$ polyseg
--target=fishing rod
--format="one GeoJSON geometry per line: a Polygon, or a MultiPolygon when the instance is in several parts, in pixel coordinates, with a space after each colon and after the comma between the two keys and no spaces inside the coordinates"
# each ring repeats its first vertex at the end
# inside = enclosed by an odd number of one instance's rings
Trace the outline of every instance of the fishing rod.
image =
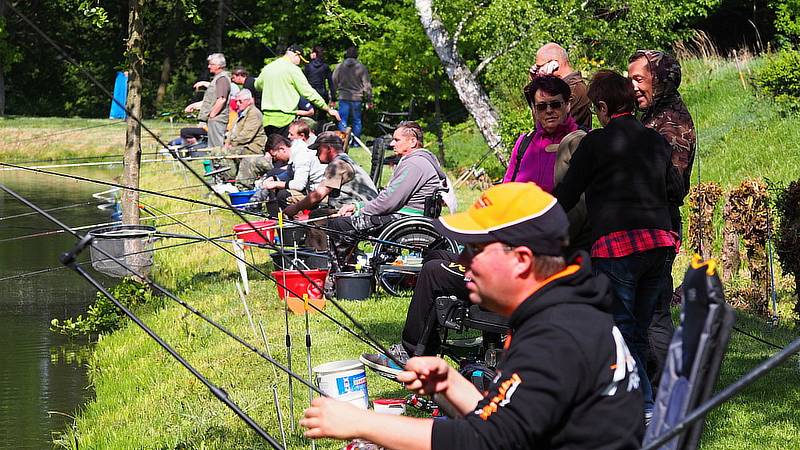
{"type": "MultiPolygon", "coordinates": [[[[54,217],[1,183],[0,188],[19,201],[32,209],[36,210],[44,217],[75,236],[79,241],[71,250],[61,255],[59,259],[63,264],[76,272],[106,297],[160,346],[209,389],[209,391],[230,409],[261,437],[267,441],[271,447],[277,450],[284,449],[278,442],[232,400],[228,396],[227,392],[215,385],[196,369],[175,350],[122,303],[101,284],[76,263],[77,256],[90,244],[94,238],[90,235],[81,236],[54,217]]],[[[98,247],[93,248],[98,251],[132,273],[137,273],[126,264],[98,247]]],[[[155,287],[170,298],[178,298],[148,279],[146,279],[151,286],[155,287]]],[[[207,318],[208,323],[214,322],[207,318]]],[[[181,303],[186,304],[181,299],[181,303]]]]}
{"type": "MultiPolygon", "coordinates": [[[[60,177],[129,190],[170,199],[209,207],[217,209],[233,211],[248,224],[255,229],[252,223],[241,215],[247,214],[262,218],[272,218],[266,214],[249,211],[242,211],[223,199],[225,206],[208,202],[164,193],[170,190],[156,191],[140,188],[128,187],[122,184],[75,175],[21,166],[5,162],[0,162],[0,166],[12,167],[36,173],[60,177]]],[[[360,240],[375,243],[379,243],[409,250],[425,250],[422,247],[379,239],[365,234],[356,233],[355,237],[360,240]]],[[[284,219],[287,223],[342,236],[352,236],[354,234],[317,225],[310,225],[302,221],[297,221],[290,219],[284,219]]],[[[201,178],[199,179],[205,183],[192,186],[197,187],[205,186],[212,191],[214,190],[201,178]]],[[[262,234],[261,237],[267,240],[262,234]]]]}
{"type": "MultiPolygon", "coordinates": [[[[0,282],[27,277],[60,270],[66,268],[64,265],[41,269],[32,271],[0,278],[0,282]]],[[[151,249],[126,253],[119,255],[119,257],[126,257],[144,253],[153,252],[194,244],[195,242],[187,241],[174,244],[166,245],[151,249]]],[[[97,262],[106,262],[111,260],[106,258],[97,260],[97,262]]],[[[92,261],[77,263],[80,265],[92,264],[92,261]]],[[[221,242],[227,242],[224,240],[220,239],[221,242]]],[[[198,237],[197,239],[203,239],[198,237]]]]}
{"type": "MultiPolygon", "coordinates": [[[[99,82],[93,74],[81,66],[36,25],[16,8],[13,4],[9,3],[10,9],[27,23],[53,47],[66,58],[69,63],[81,71],[98,89],[119,106],[125,110],[129,118],[134,121],[161,145],[166,147],[165,143],[148,127],[144,124],[142,120],[131,112],[127,107],[117,100],[109,90],[99,82]]],[[[241,211],[233,207],[225,198],[203,179],[180,155],[176,154],[176,159],[196,178],[200,181],[227,207],[238,217],[254,230],[271,248],[276,249],[269,241],[261,230],[256,228],[241,211]]],[[[405,366],[384,346],[358,321],[336,300],[329,298],[330,302],[362,333],[384,354],[400,366],[405,366]]],[[[452,414],[456,409],[440,395],[434,395],[434,399],[448,414],[452,414]]],[[[301,269],[298,273],[319,290],[324,290],[301,269]]]]}
{"type": "MultiPolygon", "coordinates": [[[[0,239],[0,243],[8,242],[46,236],[63,233],[65,231],[61,229],[56,229],[54,230],[47,230],[36,233],[8,238],[0,239]]],[[[172,216],[181,215],[185,215],[211,211],[210,207],[205,209],[193,210],[174,213],[169,216],[162,215],[158,216],[143,217],[139,220],[153,220],[168,217],[173,220],[175,220],[172,216]]],[[[93,224],[72,228],[72,230],[77,231],[106,226],[117,225],[121,223],[121,221],[111,221],[113,222],[108,222],[93,224]]],[[[38,229],[34,227],[7,227],[9,228],[38,229]]],[[[172,225],[178,222],[160,225],[163,226],[172,225]]],[[[234,234],[230,234],[226,236],[231,236],[234,234]]]]}
{"type": "MultiPolygon", "coordinates": [[[[255,271],[266,279],[273,282],[292,295],[297,298],[303,298],[301,294],[295,292],[290,288],[286,286],[285,281],[282,283],[270,274],[266,273],[262,269],[217,243],[216,241],[210,240],[209,243],[216,246],[221,250],[244,264],[249,268],[255,271]]],[[[323,310],[312,303],[308,305],[342,329],[376,350],[381,349],[365,338],[357,333],[323,310]]],[[[186,228],[202,237],[202,234],[188,224],[177,219],[173,219],[180,225],[186,228]]],[[[266,244],[247,244],[250,245],[256,245],[263,249],[266,244]]],[[[151,206],[155,210],[161,214],[168,214],[151,206]]],[[[283,257],[284,251],[278,250],[279,255],[283,257]]],[[[294,262],[290,261],[291,266],[298,268],[294,262]]]]}
{"type": "MultiPolygon", "coordinates": [[[[113,161],[87,162],[62,164],[55,164],[36,166],[25,166],[29,169],[47,169],[56,168],[79,167],[87,167],[113,165],[121,165],[126,163],[121,160],[113,161]]],[[[244,155],[227,155],[195,157],[183,158],[187,161],[192,161],[214,159],[230,159],[228,160],[251,158],[263,156],[264,155],[248,154],[244,155]]],[[[140,163],[173,163],[177,160],[174,158],[169,159],[162,158],[158,159],[151,159],[141,160],[140,163]]],[[[24,170],[18,168],[5,168],[0,171],[7,171],[24,170]]]]}

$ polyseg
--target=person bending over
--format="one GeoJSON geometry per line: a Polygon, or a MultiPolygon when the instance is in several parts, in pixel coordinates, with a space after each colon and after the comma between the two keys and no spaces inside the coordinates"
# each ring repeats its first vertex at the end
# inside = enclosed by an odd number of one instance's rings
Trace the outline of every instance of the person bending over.
{"type": "Polygon", "coordinates": [[[441,233],[469,245],[472,256],[467,273],[470,301],[509,318],[511,336],[497,375],[484,395],[440,357],[412,357],[398,377],[408,389],[422,395],[440,394],[464,416],[449,421],[395,416],[361,410],[350,404],[325,397],[315,398],[300,422],[309,438],[365,439],[387,448],[420,449],[499,449],[548,448],[639,449],[643,432],[641,396],[634,362],[608,311],[612,302],[607,293],[607,280],[592,276],[588,255],[581,253],[567,265],[561,254],[567,231],[567,216],[554,198],[532,183],[511,183],[490,187],[466,212],[443,217],[434,223],[441,233]]]}
{"type": "Polygon", "coordinates": [[[325,168],[314,153],[305,146],[302,141],[291,141],[279,134],[271,134],[267,140],[266,149],[272,158],[275,167],[281,165],[279,169],[269,173],[256,182],[257,191],[250,202],[267,202],[267,206],[270,216],[277,217],[279,209],[285,209],[288,205],[301,198],[308,192],[314,190],[322,180],[325,168]]]}

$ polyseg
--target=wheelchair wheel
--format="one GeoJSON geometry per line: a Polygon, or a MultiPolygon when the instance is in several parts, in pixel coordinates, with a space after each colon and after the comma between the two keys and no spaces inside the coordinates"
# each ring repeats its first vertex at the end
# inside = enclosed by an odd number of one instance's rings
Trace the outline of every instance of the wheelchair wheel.
{"type": "Polygon", "coordinates": [[[382,231],[378,238],[381,242],[376,243],[373,250],[372,265],[378,284],[389,294],[395,296],[409,296],[416,285],[417,275],[422,267],[422,256],[426,251],[439,249],[454,252],[458,252],[458,247],[455,241],[440,235],[434,228],[430,219],[423,217],[405,217],[391,224],[382,231]],[[419,249],[413,250],[397,246],[392,243],[414,246],[419,249]]]}

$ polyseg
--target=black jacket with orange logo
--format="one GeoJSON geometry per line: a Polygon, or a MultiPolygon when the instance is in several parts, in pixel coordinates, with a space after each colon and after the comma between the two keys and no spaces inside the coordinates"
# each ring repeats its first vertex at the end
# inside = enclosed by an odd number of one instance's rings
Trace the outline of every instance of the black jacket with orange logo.
{"type": "Polygon", "coordinates": [[[643,431],[643,403],[634,362],[609,313],[611,302],[607,279],[592,276],[588,255],[579,252],[574,264],[555,276],[520,305],[510,318],[512,338],[504,359],[498,367],[498,374],[484,399],[463,419],[434,421],[432,437],[432,449],[629,449],[640,448],[643,431]]]}

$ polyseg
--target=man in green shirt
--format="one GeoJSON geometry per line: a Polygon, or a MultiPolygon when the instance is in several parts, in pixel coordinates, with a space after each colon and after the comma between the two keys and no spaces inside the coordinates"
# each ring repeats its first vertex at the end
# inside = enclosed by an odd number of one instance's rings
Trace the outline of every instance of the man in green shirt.
{"type": "Polygon", "coordinates": [[[263,122],[266,134],[278,133],[284,136],[288,135],[288,126],[295,118],[295,113],[300,96],[305,97],[316,107],[334,117],[337,122],[341,120],[338,111],[329,107],[325,101],[309,83],[299,66],[300,62],[304,60],[302,56],[302,47],[296,44],[290,46],[283,57],[278,58],[264,67],[255,82],[255,88],[262,92],[261,109],[263,113],[263,122]]]}

